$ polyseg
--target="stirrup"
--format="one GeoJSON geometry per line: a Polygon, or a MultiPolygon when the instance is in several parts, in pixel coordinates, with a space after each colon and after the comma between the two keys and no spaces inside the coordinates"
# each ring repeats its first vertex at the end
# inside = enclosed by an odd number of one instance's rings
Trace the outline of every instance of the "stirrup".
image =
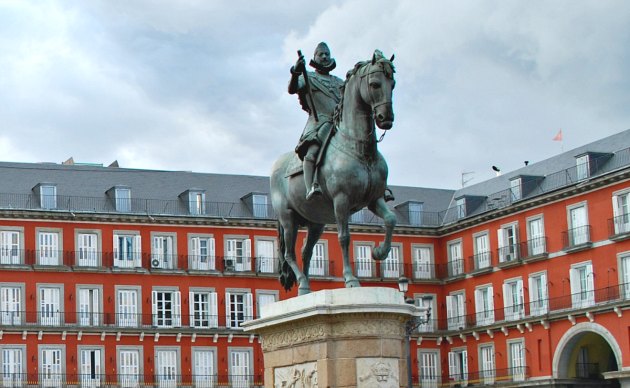
{"type": "Polygon", "coordinates": [[[307,194],[306,196],[306,200],[311,200],[314,196],[318,195],[322,195],[322,192],[320,187],[318,186],[320,185],[313,185],[310,190],[307,194]]]}
{"type": "Polygon", "coordinates": [[[395,196],[394,198],[393,194],[390,189],[386,189],[384,194],[384,198],[385,202],[395,201],[395,196]]]}

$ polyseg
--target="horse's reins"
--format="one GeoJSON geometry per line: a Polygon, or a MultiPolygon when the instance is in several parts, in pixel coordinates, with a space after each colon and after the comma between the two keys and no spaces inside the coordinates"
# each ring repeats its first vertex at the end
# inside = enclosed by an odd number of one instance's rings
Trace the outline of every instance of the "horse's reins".
{"type": "MultiPolygon", "coordinates": [[[[361,78],[361,83],[367,75],[367,80],[368,86],[367,90],[371,101],[373,104],[374,98],[371,88],[369,86],[369,75],[376,73],[385,73],[385,71],[381,68],[378,70],[374,70],[360,76],[361,78]]],[[[387,104],[391,105],[392,101],[391,99],[386,99],[386,100],[377,104],[372,106],[373,117],[377,116],[376,115],[376,110],[379,106],[387,104]]],[[[377,141],[378,144],[383,140],[387,132],[385,129],[377,141]]],[[[373,132],[376,131],[375,127],[372,128],[373,132]]]]}

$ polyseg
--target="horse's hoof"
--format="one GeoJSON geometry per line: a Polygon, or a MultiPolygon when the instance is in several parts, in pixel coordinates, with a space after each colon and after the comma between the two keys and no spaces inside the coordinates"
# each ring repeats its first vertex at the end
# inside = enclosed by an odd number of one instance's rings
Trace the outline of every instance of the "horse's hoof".
{"type": "Polygon", "coordinates": [[[385,259],[387,257],[387,253],[385,251],[385,249],[380,246],[378,246],[372,250],[372,256],[373,260],[377,261],[381,261],[385,259]]]}
{"type": "Polygon", "coordinates": [[[298,296],[303,295],[309,294],[311,292],[310,289],[311,288],[298,288],[298,296]]]}
{"type": "Polygon", "coordinates": [[[353,288],[360,287],[360,283],[359,283],[358,279],[349,279],[351,280],[347,280],[345,283],[346,288],[353,288]]]}

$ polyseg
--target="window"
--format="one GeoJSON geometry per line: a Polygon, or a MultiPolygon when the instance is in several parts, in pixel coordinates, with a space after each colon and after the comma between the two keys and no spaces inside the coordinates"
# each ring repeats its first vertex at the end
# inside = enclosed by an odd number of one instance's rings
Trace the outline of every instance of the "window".
{"type": "Polygon", "coordinates": [[[449,277],[458,276],[464,274],[464,262],[462,256],[462,245],[461,241],[457,241],[453,242],[448,242],[448,273],[449,277]]]}
{"type": "Polygon", "coordinates": [[[275,274],[277,271],[277,266],[275,258],[275,245],[273,240],[258,239],[256,242],[256,271],[260,273],[268,273],[275,274]]]}
{"type": "Polygon", "coordinates": [[[447,316],[447,324],[449,330],[457,330],[465,327],[465,319],[464,292],[459,292],[446,296],[447,316]]]}
{"type": "Polygon", "coordinates": [[[328,274],[327,245],[327,241],[319,241],[314,245],[313,250],[312,258],[311,259],[309,275],[314,276],[325,276],[328,274]]]}
{"type": "Polygon", "coordinates": [[[238,349],[228,348],[229,356],[230,386],[234,388],[247,388],[253,385],[252,376],[252,367],[251,363],[252,353],[250,349],[238,349]]]}
{"type": "Polygon", "coordinates": [[[209,270],[211,271],[216,269],[215,262],[215,240],[213,237],[199,236],[193,236],[189,238],[189,268],[195,270],[209,270]]]}
{"type": "Polygon", "coordinates": [[[39,383],[41,387],[61,387],[65,383],[64,378],[64,371],[65,359],[64,350],[62,346],[40,345],[39,348],[39,383]]]}
{"type": "Polygon", "coordinates": [[[96,267],[100,265],[99,254],[99,234],[88,232],[90,233],[79,232],[77,235],[77,240],[76,265],[83,267],[96,267]]]}
{"type": "Polygon", "coordinates": [[[630,233],[630,191],[626,191],[621,193],[617,193],[612,197],[613,205],[613,216],[614,234],[621,234],[630,233]]]}
{"type": "Polygon", "coordinates": [[[137,268],[141,267],[141,242],[139,234],[114,234],[114,244],[113,242],[114,250],[114,267],[121,268],[137,268]]]}
{"type": "Polygon", "coordinates": [[[164,387],[175,388],[178,386],[179,368],[179,348],[170,348],[156,347],[155,354],[155,378],[157,383],[157,387],[164,387]]]}
{"type": "Polygon", "coordinates": [[[577,157],[576,158],[576,175],[578,180],[581,180],[586,179],[590,176],[589,155],[587,154],[577,157]]]}
{"type": "Polygon", "coordinates": [[[372,249],[372,245],[363,243],[359,243],[355,245],[355,268],[356,276],[359,277],[369,278],[375,276],[373,275],[372,264],[373,264],[371,255],[372,249]]]}
{"type": "Polygon", "coordinates": [[[26,345],[2,345],[0,348],[0,363],[2,370],[2,381],[1,383],[3,387],[21,387],[24,383],[24,377],[26,373],[26,345]]]}
{"type": "Polygon", "coordinates": [[[252,270],[251,263],[251,240],[247,238],[227,238],[225,248],[226,246],[225,268],[227,271],[248,272],[252,270]]]}
{"type": "Polygon", "coordinates": [[[573,308],[582,308],[591,306],[595,303],[594,292],[594,275],[591,262],[589,262],[573,265],[570,270],[570,279],[573,308]]]}
{"type": "Polygon", "coordinates": [[[239,328],[243,322],[253,319],[253,301],[251,292],[245,291],[234,290],[226,292],[226,300],[225,304],[226,308],[226,328],[239,328]]]}
{"type": "Polygon", "coordinates": [[[422,221],[423,203],[417,202],[410,202],[409,205],[409,217],[410,225],[417,226],[418,226],[422,225],[422,221]]]}
{"type": "Polygon", "coordinates": [[[140,360],[142,359],[141,349],[137,348],[123,347],[118,347],[118,380],[121,387],[126,388],[135,388],[140,387],[142,373],[140,360]]]}
{"type": "Polygon", "coordinates": [[[449,383],[459,384],[466,387],[468,378],[468,367],[467,350],[454,350],[448,353],[449,373],[449,383]]]}
{"type": "Polygon", "coordinates": [[[188,195],[189,209],[189,213],[192,215],[203,215],[206,213],[205,208],[205,193],[202,191],[189,191],[188,195]]]}
{"type": "Polygon", "coordinates": [[[116,211],[121,212],[131,212],[131,191],[129,188],[117,187],[115,189],[115,205],[116,211]]]}
{"type": "Polygon", "coordinates": [[[460,219],[466,217],[466,202],[465,198],[461,198],[456,200],[456,210],[457,218],[460,219]]]}
{"type": "Polygon", "coordinates": [[[419,360],[420,384],[422,388],[437,388],[440,382],[439,357],[439,351],[420,350],[418,360],[419,360]]]}
{"type": "Polygon", "coordinates": [[[575,246],[588,243],[590,241],[588,221],[586,203],[582,203],[568,208],[569,224],[568,239],[569,247],[575,246]]]}
{"type": "Polygon", "coordinates": [[[268,208],[267,197],[266,195],[254,194],[252,195],[253,213],[254,217],[259,218],[264,218],[268,217],[268,208]]]}
{"type": "Polygon", "coordinates": [[[527,224],[528,242],[527,241],[528,257],[540,255],[546,253],[546,241],[544,229],[543,216],[536,216],[527,220],[527,224]]]}
{"type": "Polygon", "coordinates": [[[510,370],[509,372],[512,376],[514,381],[524,381],[526,376],[525,363],[525,351],[524,344],[522,340],[508,342],[508,348],[509,366],[510,370]]]}
{"type": "Polygon", "coordinates": [[[12,326],[22,324],[23,299],[24,291],[24,284],[0,284],[0,324],[12,326]]]}
{"type": "Polygon", "coordinates": [[[624,253],[620,254],[619,258],[620,278],[620,290],[622,298],[630,299],[630,255],[629,251],[624,253]]]}
{"type": "Polygon", "coordinates": [[[198,290],[190,290],[189,295],[190,326],[197,328],[218,328],[217,293],[212,290],[204,289],[200,289],[198,290]]]}
{"type": "Polygon", "coordinates": [[[57,203],[56,186],[52,185],[39,185],[40,197],[40,203],[42,209],[57,209],[57,203]]]}
{"type": "Polygon", "coordinates": [[[522,191],[521,186],[522,182],[522,178],[519,178],[521,177],[510,180],[510,190],[512,197],[512,201],[517,201],[521,199],[522,197],[522,191]]]}
{"type": "Polygon", "coordinates": [[[278,296],[276,291],[257,291],[257,317],[260,318],[263,306],[265,306],[276,302],[278,296]]]}
{"type": "Polygon", "coordinates": [[[389,252],[387,257],[381,264],[383,275],[384,278],[397,279],[401,276],[402,272],[402,268],[400,256],[401,246],[399,245],[392,245],[389,252]]]}
{"type": "Polygon", "coordinates": [[[214,388],[216,384],[216,350],[213,348],[192,347],[193,363],[193,378],[194,386],[200,388],[214,388]]]}
{"type": "Polygon", "coordinates": [[[486,325],[494,323],[495,317],[494,315],[493,286],[491,285],[479,287],[475,291],[475,299],[476,319],[477,325],[486,325]]]}
{"type": "Polygon", "coordinates": [[[524,317],[524,308],[523,285],[522,279],[506,280],[503,285],[504,312],[506,320],[517,320],[524,317]]]}
{"type": "Polygon", "coordinates": [[[533,274],[529,276],[529,283],[528,287],[530,304],[530,315],[534,316],[546,314],[548,311],[548,299],[547,280],[547,276],[545,272],[541,273],[533,274]]]}
{"type": "Polygon", "coordinates": [[[480,377],[482,382],[486,385],[490,385],[494,384],[495,378],[495,355],[494,348],[493,344],[486,344],[484,345],[480,345],[479,350],[479,363],[480,377]]]}
{"type": "Polygon", "coordinates": [[[101,323],[101,315],[102,307],[101,296],[102,292],[100,287],[89,287],[81,286],[77,288],[78,324],[82,326],[99,326],[101,323]]]}
{"type": "Polygon", "coordinates": [[[23,264],[23,261],[21,253],[21,240],[20,236],[21,232],[15,231],[4,230],[0,232],[0,264],[23,264]]]}
{"type": "Polygon", "coordinates": [[[116,286],[116,315],[117,317],[116,322],[119,327],[138,327],[140,323],[140,316],[141,312],[140,305],[140,287],[120,287],[116,286]]]}
{"type": "Polygon", "coordinates": [[[45,265],[56,266],[61,265],[61,251],[59,245],[59,233],[50,231],[38,231],[38,252],[37,259],[39,265],[45,265]]]}
{"type": "Polygon", "coordinates": [[[174,237],[171,235],[153,235],[151,267],[153,268],[168,269],[173,269],[177,268],[177,255],[175,254],[174,237]]]}
{"type": "Polygon", "coordinates": [[[519,258],[518,245],[518,228],[516,224],[504,226],[498,229],[498,246],[499,262],[502,263],[514,261],[519,258]]]}
{"type": "Polygon", "coordinates": [[[105,374],[104,357],[104,350],[100,347],[85,347],[79,346],[78,352],[79,364],[79,379],[78,379],[83,387],[100,387],[101,381],[105,374]]]}
{"type": "Polygon", "coordinates": [[[413,264],[413,273],[415,279],[434,279],[433,262],[433,246],[412,246],[413,264]]]}
{"type": "Polygon", "coordinates": [[[474,236],[474,266],[475,270],[489,268],[491,264],[491,256],[489,248],[489,241],[487,232],[482,233],[474,236]]]}
{"type": "Polygon", "coordinates": [[[157,327],[181,327],[181,295],[179,291],[171,290],[154,290],[152,293],[152,307],[153,325],[157,327]]]}
{"type": "Polygon", "coordinates": [[[414,297],[416,306],[426,308],[427,312],[422,315],[422,319],[426,319],[428,315],[429,318],[428,322],[418,326],[418,332],[433,332],[435,329],[435,324],[434,324],[437,320],[436,296],[433,294],[425,294],[416,296],[414,297]]]}
{"type": "Polygon", "coordinates": [[[39,306],[39,324],[47,326],[59,326],[62,322],[62,285],[46,285],[44,286],[38,286],[39,306]]]}

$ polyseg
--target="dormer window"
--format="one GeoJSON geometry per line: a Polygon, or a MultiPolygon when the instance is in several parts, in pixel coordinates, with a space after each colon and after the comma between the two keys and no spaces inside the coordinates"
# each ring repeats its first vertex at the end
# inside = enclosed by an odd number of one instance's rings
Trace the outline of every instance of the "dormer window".
{"type": "Polygon", "coordinates": [[[466,199],[464,198],[460,198],[456,200],[456,210],[457,218],[460,219],[464,218],[466,215],[466,199]]]}
{"type": "Polygon", "coordinates": [[[252,201],[253,213],[254,217],[259,218],[264,218],[268,217],[268,203],[266,195],[258,194],[252,194],[252,201]]]}
{"type": "Polygon", "coordinates": [[[521,199],[522,197],[522,191],[521,187],[522,183],[522,178],[518,177],[511,180],[510,181],[510,190],[512,198],[513,201],[517,201],[521,199]]]}
{"type": "Polygon", "coordinates": [[[131,189],[127,187],[115,187],[114,191],[115,199],[115,203],[116,211],[121,212],[131,212],[131,189]]]}
{"type": "Polygon", "coordinates": [[[410,225],[417,226],[418,226],[422,225],[422,221],[423,203],[419,202],[409,202],[408,207],[410,225]]]}
{"type": "Polygon", "coordinates": [[[582,180],[586,179],[590,176],[589,155],[590,154],[587,154],[576,157],[576,175],[578,180],[582,180]]]}
{"type": "Polygon", "coordinates": [[[39,186],[40,204],[42,209],[56,209],[57,207],[56,186],[48,184],[43,184],[39,186]]]}
{"type": "Polygon", "coordinates": [[[192,190],[188,192],[189,211],[191,215],[201,215],[205,214],[205,193],[202,191],[198,191],[192,190]]]}

